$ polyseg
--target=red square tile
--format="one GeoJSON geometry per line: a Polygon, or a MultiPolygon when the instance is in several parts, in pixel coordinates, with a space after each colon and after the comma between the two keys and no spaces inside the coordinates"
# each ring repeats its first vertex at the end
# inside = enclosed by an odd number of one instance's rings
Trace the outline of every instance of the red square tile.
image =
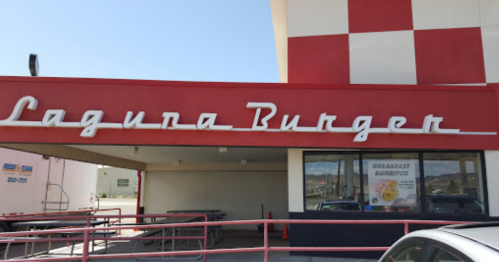
{"type": "Polygon", "coordinates": [[[413,28],[412,9],[411,0],[349,0],[349,32],[352,33],[376,32],[387,31],[412,30],[413,28]]]}
{"type": "Polygon", "coordinates": [[[288,39],[288,83],[306,83],[329,84],[350,84],[349,63],[349,46],[348,35],[327,35],[323,36],[297,37],[288,39]]]}
{"type": "Polygon", "coordinates": [[[415,31],[415,41],[416,63],[417,76],[418,84],[455,84],[478,83],[485,83],[485,71],[481,32],[480,28],[460,28],[458,29],[418,30],[415,31]]]}

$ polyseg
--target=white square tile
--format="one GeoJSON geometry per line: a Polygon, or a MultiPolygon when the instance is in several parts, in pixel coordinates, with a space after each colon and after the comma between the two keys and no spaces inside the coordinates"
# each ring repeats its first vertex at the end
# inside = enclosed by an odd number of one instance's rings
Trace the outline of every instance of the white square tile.
{"type": "Polygon", "coordinates": [[[480,19],[479,4],[478,0],[412,0],[413,18],[414,30],[423,29],[434,29],[453,28],[476,27],[480,27],[480,19]]]}
{"type": "Polygon", "coordinates": [[[409,31],[349,34],[350,58],[350,78],[352,84],[417,84],[414,39],[414,31],[409,31]]]}
{"type": "Polygon", "coordinates": [[[288,0],[288,37],[341,34],[348,34],[348,0],[288,0]]]}
{"type": "Polygon", "coordinates": [[[499,26],[494,26],[492,27],[482,27],[482,39],[484,52],[484,56],[486,79],[487,83],[499,83],[499,26]]]}
{"type": "Polygon", "coordinates": [[[499,26],[499,0],[479,0],[480,6],[480,11],[481,25],[484,26],[499,26]]]}

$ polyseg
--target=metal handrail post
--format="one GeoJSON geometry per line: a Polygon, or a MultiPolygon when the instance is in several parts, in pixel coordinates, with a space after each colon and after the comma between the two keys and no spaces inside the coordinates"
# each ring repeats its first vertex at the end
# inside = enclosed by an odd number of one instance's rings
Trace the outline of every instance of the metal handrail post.
{"type": "MultiPolygon", "coordinates": [[[[89,240],[89,231],[85,231],[84,234],[83,248],[82,257],[82,262],[88,262],[88,258],[89,240]]],[[[87,228],[91,227],[90,226],[90,219],[91,218],[87,217],[87,228]]]]}
{"type": "Polygon", "coordinates": [[[264,261],[267,262],[268,262],[269,251],[268,238],[268,223],[266,220],[264,223],[264,250],[265,248],[264,255],[264,261]]]}
{"type": "MultiPolygon", "coordinates": [[[[208,226],[206,223],[204,226],[204,249],[206,252],[207,248],[208,234],[208,226]]],[[[205,252],[203,255],[203,262],[206,262],[207,260],[207,256],[205,252]]],[[[208,222],[208,218],[205,214],[204,219],[205,217],[205,223],[208,222]]]]}
{"type": "MultiPolygon", "coordinates": [[[[122,220],[121,219],[122,213],[121,212],[121,208],[118,209],[119,213],[119,221],[120,225],[122,220]]],[[[119,235],[121,235],[121,229],[119,229],[119,235]]]]}

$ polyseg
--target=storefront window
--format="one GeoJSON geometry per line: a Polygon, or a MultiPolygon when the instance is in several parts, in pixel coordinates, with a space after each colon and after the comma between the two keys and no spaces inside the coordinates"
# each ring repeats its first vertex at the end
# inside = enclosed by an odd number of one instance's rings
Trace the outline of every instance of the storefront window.
{"type": "Polygon", "coordinates": [[[378,153],[376,154],[363,154],[364,201],[365,210],[369,212],[421,212],[421,203],[419,159],[419,153],[378,153]]]}
{"type": "Polygon", "coordinates": [[[326,152],[306,152],[304,157],[305,179],[305,200],[306,210],[333,211],[397,212],[416,212],[437,213],[467,213],[482,214],[486,213],[484,186],[482,168],[481,153],[477,152],[399,152],[395,153],[387,152],[374,153],[326,152]],[[362,167],[359,160],[362,159],[362,167]],[[420,189],[424,184],[424,190],[420,189]]]}
{"type": "Polygon", "coordinates": [[[360,190],[360,183],[358,154],[332,154],[327,153],[323,154],[307,154],[305,157],[305,168],[306,206],[307,210],[338,211],[361,211],[361,203],[359,202],[360,190]]]}
{"type": "Polygon", "coordinates": [[[485,213],[483,185],[482,179],[480,155],[477,153],[424,153],[424,171],[426,199],[426,206],[427,212],[434,213],[485,213]]]}

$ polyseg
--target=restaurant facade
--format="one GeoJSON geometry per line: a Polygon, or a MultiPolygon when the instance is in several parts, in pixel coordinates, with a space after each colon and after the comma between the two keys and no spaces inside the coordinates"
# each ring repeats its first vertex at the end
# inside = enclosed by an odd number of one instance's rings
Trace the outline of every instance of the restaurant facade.
{"type": "MultiPolygon", "coordinates": [[[[477,0],[439,1],[413,0],[393,1],[389,0],[373,1],[364,0],[312,1],[289,0],[285,1],[271,1],[281,81],[294,84],[319,84],[342,85],[352,96],[339,95],[338,102],[332,99],[328,106],[343,104],[333,111],[337,122],[345,112],[352,113],[353,129],[360,130],[358,123],[369,125],[373,133],[366,137],[357,132],[352,144],[324,150],[314,149],[292,149],[288,154],[288,179],[294,182],[294,192],[304,192],[290,201],[290,218],[305,219],[422,219],[479,221],[497,218],[499,209],[496,193],[498,152],[479,145],[479,140],[495,139],[497,131],[484,127],[479,131],[471,126],[457,130],[443,132],[433,131],[427,132],[430,117],[442,120],[441,125],[453,129],[458,126],[444,124],[454,114],[460,126],[471,119],[484,121],[496,113],[493,104],[478,115],[470,111],[478,108],[472,101],[471,91],[487,90],[497,92],[499,78],[499,1],[477,0]],[[458,135],[455,142],[448,140],[452,132],[471,135],[466,137],[458,135]],[[364,147],[382,136],[381,144],[364,147]],[[434,113],[440,105],[445,112],[434,113]],[[360,94],[354,94],[360,88],[360,94]]],[[[300,236],[291,240],[292,245],[368,246],[390,245],[398,236],[397,226],[338,225],[328,227],[300,225],[297,230],[300,236]]],[[[481,104],[486,101],[481,98],[475,101],[481,104]]],[[[424,227],[412,226],[411,230],[424,227]]]]}
{"type": "MultiPolygon", "coordinates": [[[[499,20],[493,13],[499,11],[499,1],[348,0],[320,1],[270,0],[281,83],[223,83],[57,78],[0,77],[2,100],[0,107],[0,141],[4,147],[89,162],[141,170],[140,213],[162,213],[174,209],[221,209],[227,213],[226,220],[260,218],[261,205],[276,218],[373,220],[398,219],[477,221],[496,220],[499,215],[499,153],[499,20]]],[[[403,233],[401,225],[290,225],[290,246],[389,246],[403,233]]],[[[376,257],[379,253],[367,252],[360,254],[340,253],[334,255],[376,257]]],[[[423,228],[411,225],[410,231],[423,228]]],[[[317,251],[315,255],[332,255],[317,251]]]]}

